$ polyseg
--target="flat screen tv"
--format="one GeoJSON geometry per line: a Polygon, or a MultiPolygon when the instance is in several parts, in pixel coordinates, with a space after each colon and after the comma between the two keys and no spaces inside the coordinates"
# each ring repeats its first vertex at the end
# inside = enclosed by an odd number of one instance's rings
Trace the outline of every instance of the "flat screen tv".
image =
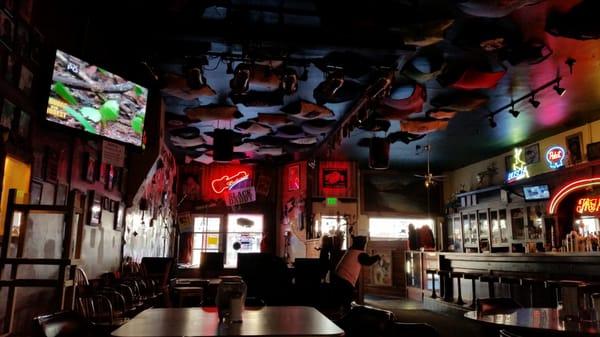
{"type": "Polygon", "coordinates": [[[523,189],[524,199],[527,201],[546,200],[550,198],[550,194],[549,187],[546,183],[542,185],[524,186],[523,189]]]}
{"type": "Polygon", "coordinates": [[[146,88],[125,79],[98,66],[91,64],[57,49],[46,115],[48,121],[84,131],[88,133],[125,143],[142,146],[143,134],[148,92],[146,88]]]}

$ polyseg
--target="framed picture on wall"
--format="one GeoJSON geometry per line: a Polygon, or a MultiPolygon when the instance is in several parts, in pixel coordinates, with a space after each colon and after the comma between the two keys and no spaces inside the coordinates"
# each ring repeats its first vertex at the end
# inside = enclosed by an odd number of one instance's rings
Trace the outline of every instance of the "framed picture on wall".
{"type": "Polygon", "coordinates": [[[596,143],[591,143],[587,145],[587,157],[589,161],[600,159],[600,142],[594,142],[596,143]]]}
{"type": "Polygon", "coordinates": [[[288,167],[288,191],[295,191],[300,189],[300,166],[299,164],[295,164],[288,167]]]}
{"type": "Polygon", "coordinates": [[[540,143],[536,143],[525,147],[524,150],[525,161],[527,165],[535,163],[537,163],[540,161],[539,144],[540,143]]]}
{"type": "Polygon", "coordinates": [[[582,141],[582,133],[580,132],[566,137],[566,142],[569,161],[570,164],[577,164],[583,160],[582,141]]]}
{"type": "Polygon", "coordinates": [[[119,202],[117,202],[117,206],[118,210],[117,211],[117,215],[115,216],[114,229],[119,231],[123,229],[124,224],[125,210],[125,205],[119,202]]]}
{"type": "Polygon", "coordinates": [[[102,210],[102,200],[101,196],[91,189],[87,194],[88,206],[87,214],[88,214],[87,224],[91,226],[99,226],[101,218],[102,210]]]}
{"type": "Polygon", "coordinates": [[[89,183],[95,183],[96,161],[96,156],[89,152],[84,152],[82,159],[82,176],[81,178],[89,183]]]}
{"type": "Polygon", "coordinates": [[[66,205],[67,199],[68,190],[68,186],[65,184],[57,184],[56,188],[55,205],[66,205]]]}
{"type": "Polygon", "coordinates": [[[53,183],[57,183],[58,176],[59,156],[58,152],[50,147],[46,147],[44,153],[43,172],[44,180],[53,183]]]}

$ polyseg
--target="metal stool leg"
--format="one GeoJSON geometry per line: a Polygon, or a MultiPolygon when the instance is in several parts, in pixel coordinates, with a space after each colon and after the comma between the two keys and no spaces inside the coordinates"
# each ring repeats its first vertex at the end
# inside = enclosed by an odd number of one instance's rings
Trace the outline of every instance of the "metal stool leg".
{"type": "Polygon", "coordinates": [[[476,307],[476,281],[474,278],[470,281],[472,281],[472,301],[469,307],[473,309],[476,307]]]}
{"type": "Polygon", "coordinates": [[[460,305],[464,305],[465,304],[462,298],[461,283],[461,277],[457,277],[458,294],[458,298],[456,304],[460,305]]]}

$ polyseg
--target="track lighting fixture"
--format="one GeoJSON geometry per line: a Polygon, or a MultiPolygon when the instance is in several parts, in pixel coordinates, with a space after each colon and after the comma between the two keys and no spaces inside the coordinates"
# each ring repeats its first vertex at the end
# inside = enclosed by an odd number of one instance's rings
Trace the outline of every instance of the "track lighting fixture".
{"type": "Polygon", "coordinates": [[[304,66],[304,69],[299,79],[302,81],[307,81],[308,79],[308,67],[306,66],[304,66]]]}
{"type": "Polygon", "coordinates": [[[495,128],[497,125],[497,123],[495,121],[493,116],[489,116],[488,119],[489,124],[491,128],[495,128]]]}
{"type": "Polygon", "coordinates": [[[533,94],[529,100],[529,102],[534,108],[538,108],[539,104],[540,106],[540,101],[536,100],[534,95],[533,94]]]}
{"type": "Polygon", "coordinates": [[[553,87],[553,88],[559,96],[563,96],[566,92],[566,89],[561,87],[560,86],[560,80],[558,79],[557,78],[556,83],[553,87]]]}
{"type": "Polygon", "coordinates": [[[573,73],[573,69],[576,62],[576,60],[574,58],[570,57],[569,56],[565,62],[565,64],[569,67],[569,71],[572,76],[573,73]]]}
{"type": "Polygon", "coordinates": [[[521,111],[519,111],[515,109],[514,110],[514,105],[509,111],[510,114],[515,118],[517,118],[519,116],[520,112],[521,111]]]}

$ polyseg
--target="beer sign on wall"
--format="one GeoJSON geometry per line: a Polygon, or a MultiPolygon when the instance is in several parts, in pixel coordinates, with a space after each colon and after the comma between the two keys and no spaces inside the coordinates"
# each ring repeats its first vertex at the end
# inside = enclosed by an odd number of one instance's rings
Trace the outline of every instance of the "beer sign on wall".
{"type": "Polygon", "coordinates": [[[566,157],[566,151],[563,147],[559,146],[553,146],[548,148],[545,155],[546,163],[550,169],[556,169],[560,168],[564,166],[564,161],[566,157]]]}
{"type": "Polygon", "coordinates": [[[583,197],[578,199],[576,205],[575,212],[581,215],[598,215],[600,212],[600,196],[590,196],[588,197],[583,197]]]}
{"type": "Polygon", "coordinates": [[[529,174],[526,161],[524,157],[523,148],[515,148],[513,157],[512,170],[508,172],[506,182],[509,183],[524,179],[529,178],[529,174]]]}

